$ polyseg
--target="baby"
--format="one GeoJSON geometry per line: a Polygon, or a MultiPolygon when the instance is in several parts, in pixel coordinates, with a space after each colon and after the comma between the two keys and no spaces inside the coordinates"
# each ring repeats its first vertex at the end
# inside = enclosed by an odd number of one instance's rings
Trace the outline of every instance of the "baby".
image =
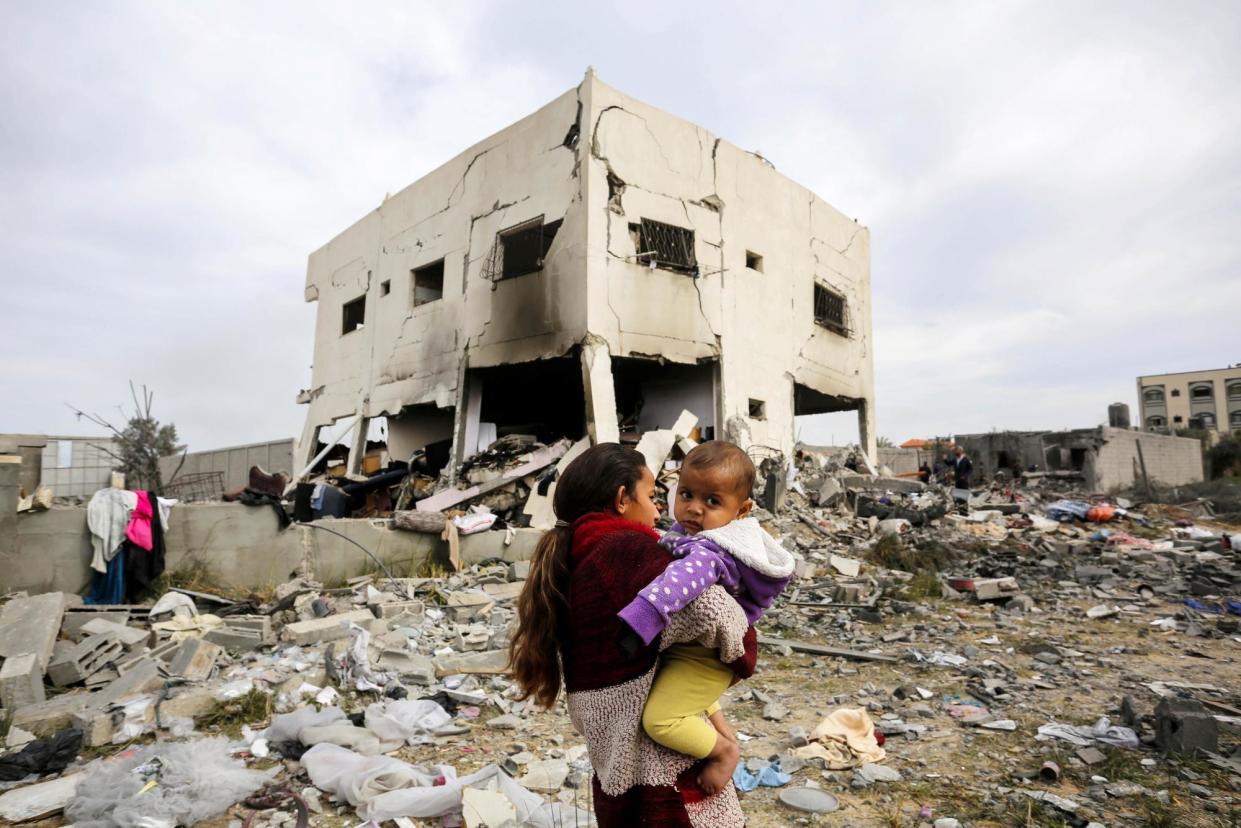
{"type": "MultiPolygon", "coordinates": [[[[643,644],[650,644],[667,625],[670,617],[716,582],[731,592],[752,626],[787,585],[794,569],[794,558],[748,515],[753,507],[751,495],[756,475],[754,465],[743,450],[729,442],[709,441],[694,448],[684,459],[672,509],[677,524],[660,541],[676,559],[618,614],[643,644]]],[[[720,791],[731,777],[740,756],[735,734],[724,718],[717,700],[732,682],[733,672],[719,661],[717,652],[700,645],[677,644],[664,651],[643,715],[643,727],[652,740],[668,748],[707,761],[697,781],[708,795],[720,791]]]]}

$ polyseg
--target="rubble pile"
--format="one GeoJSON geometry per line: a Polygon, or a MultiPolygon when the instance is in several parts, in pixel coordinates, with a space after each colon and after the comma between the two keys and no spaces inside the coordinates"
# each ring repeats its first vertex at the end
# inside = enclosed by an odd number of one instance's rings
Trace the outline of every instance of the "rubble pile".
{"type": "MultiPolygon", "coordinates": [[[[798,559],[795,581],[760,622],[759,671],[726,694],[726,713],[738,732],[743,758],[734,778],[751,825],[1046,825],[1208,824],[1241,811],[1241,688],[1236,680],[1241,602],[1241,528],[1213,521],[1205,511],[1086,494],[1067,485],[1000,483],[975,490],[963,509],[944,487],[857,466],[849,458],[801,451],[793,458],[761,453],[755,515],[798,559]]],[[[5,726],[0,769],[0,821],[59,820],[85,825],[289,825],[590,826],[590,760],[560,701],[549,711],[520,700],[507,673],[507,645],[528,563],[486,562],[467,567],[457,559],[443,577],[395,578],[382,571],[331,589],[304,576],[277,586],[267,599],[235,600],[174,589],[143,605],[87,606],[66,593],[8,596],[0,611],[0,698],[5,726]]],[[[505,437],[461,470],[454,485],[429,486],[392,515],[396,527],[446,535],[548,521],[556,473],[587,445],[505,437]]],[[[640,444],[667,499],[675,493],[678,460],[694,443],[694,423],[687,421],[640,444]]]]}

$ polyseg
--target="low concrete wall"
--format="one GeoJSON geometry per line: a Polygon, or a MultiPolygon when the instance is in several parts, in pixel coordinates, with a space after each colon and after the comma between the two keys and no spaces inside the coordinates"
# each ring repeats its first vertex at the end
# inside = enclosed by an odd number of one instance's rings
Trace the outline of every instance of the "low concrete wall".
{"type": "MultiPolygon", "coordinates": [[[[302,567],[324,583],[334,583],[376,568],[368,556],[345,538],[355,541],[385,563],[398,577],[410,575],[433,554],[446,560],[448,547],[439,537],[390,529],[387,521],[360,519],[323,520],[311,525],[294,525],[280,531],[274,511],[269,507],[249,507],[235,503],[186,504],[174,508],[166,541],[168,570],[173,570],[196,559],[205,562],[218,583],[244,589],[263,589],[287,580],[302,567]]],[[[58,508],[51,511],[17,514],[15,551],[0,555],[0,592],[26,590],[32,593],[51,591],[82,592],[90,581],[91,542],[84,508],[58,508]]],[[[516,530],[512,544],[504,545],[504,532],[487,532],[461,537],[461,556],[468,564],[495,557],[510,561],[528,558],[542,533],[535,529],[516,530]]]]}
{"type": "Polygon", "coordinates": [[[1137,462],[1137,445],[1140,441],[1148,475],[1152,481],[1168,486],[1179,486],[1204,481],[1202,443],[1195,439],[1105,427],[1100,430],[1104,443],[1100,448],[1095,463],[1096,485],[1099,490],[1109,492],[1132,487],[1141,484],[1140,472],[1137,462]]]}

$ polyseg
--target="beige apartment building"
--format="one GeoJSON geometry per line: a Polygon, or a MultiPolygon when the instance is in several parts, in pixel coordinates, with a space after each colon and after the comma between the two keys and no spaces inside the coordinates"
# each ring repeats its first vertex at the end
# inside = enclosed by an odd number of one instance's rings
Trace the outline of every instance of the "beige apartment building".
{"type": "Polygon", "coordinates": [[[777,171],[766,159],[605,85],[589,70],[582,82],[531,115],[485,139],[392,196],[310,256],[304,298],[318,305],[311,387],[298,397],[309,408],[294,465],[307,461],[327,429],[352,423],[351,470],[363,453],[368,421],[385,418],[389,453],[400,460],[431,444],[457,464],[506,432],[634,443],[644,431],[670,428],[684,409],[695,414],[702,435],[790,453],[794,446],[794,415],[857,411],[862,445],[875,457],[869,229],[777,171]]]}
{"type": "Polygon", "coordinates": [[[1136,378],[1142,430],[1169,433],[1181,429],[1194,429],[1225,432],[1241,430],[1241,362],[1233,366],[1222,369],[1143,376],[1136,378]]]}

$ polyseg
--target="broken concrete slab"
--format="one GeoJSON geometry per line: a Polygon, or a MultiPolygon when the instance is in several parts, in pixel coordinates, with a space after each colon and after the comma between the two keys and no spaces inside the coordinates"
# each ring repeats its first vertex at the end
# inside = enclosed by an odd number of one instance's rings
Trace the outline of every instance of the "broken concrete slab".
{"type": "Polygon", "coordinates": [[[302,646],[342,639],[349,636],[349,624],[353,623],[369,627],[370,623],[376,620],[370,609],[363,609],[346,612],[306,621],[295,622],[284,627],[281,636],[283,640],[291,641],[302,646]]]}
{"type": "Polygon", "coordinates": [[[0,658],[7,658],[32,652],[38,658],[40,668],[46,670],[52,658],[54,644],[59,634],[67,603],[67,596],[61,592],[52,592],[39,595],[11,599],[0,611],[0,658]]]}
{"type": "Polygon", "coordinates": [[[1020,586],[1016,579],[1009,577],[974,581],[975,593],[977,600],[984,601],[1003,600],[1017,595],[1020,591],[1020,586]]]}
{"type": "Polygon", "coordinates": [[[219,658],[224,652],[222,647],[207,640],[196,638],[188,638],[182,641],[169,666],[170,673],[190,681],[204,681],[210,676],[219,658]]]}
{"type": "Polygon", "coordinates": [[[491,675],[507,673],[509,668],[509,656],[506,649],[474,653],[445,655],[434,659],[436,677],[461,674],[474,674],[491,675]]]}
{"type": "Polygon", "coordinates": [[[37,657],[33,652],[7,658],[0,670],[0,706],[8,710],[14,710],[25,705],[43,702],[45,698],[43,672],[39,666],[37,657]]]}
{"type": "Polygon", "coordinates": [[[507,470],[498,478],[463,489],[454,488],[443,491],[422,500],[416,504],[416,510],[424,512],[439,512],[505,485],[542,469],[561,458],[570,448],[570,442],[566,439],[538,449],[530,453],[527,461],[507,470]]]}
{"type": "Polygon", "coordinates": [[[62,623],[62,632],[74,641],[80,641],[86,634],[81,631],[83,626],[94,620],[104,620],[123,625],[129,620],[131,613],[127,608],[117,608],[97,609],[90,607],[71,607],[65,612],[62,623]]]}
{"type": "Polygon", "coordinates": [[[414,600],[412,601],[400,601],[376,604],[369,608],[376,614],[386,621],[406,613],[415,618],[422,618],[425,612],[425,605],[423,601],[414,600]]]}
{"type": "Polygon", "coordinates": [[[50,816],[60,812],[74,797],[78,783],[83,774],[78,773],[64,776],[48,781],[22,787],[0,794],[0,819],[9,825],[50,816]]]}

